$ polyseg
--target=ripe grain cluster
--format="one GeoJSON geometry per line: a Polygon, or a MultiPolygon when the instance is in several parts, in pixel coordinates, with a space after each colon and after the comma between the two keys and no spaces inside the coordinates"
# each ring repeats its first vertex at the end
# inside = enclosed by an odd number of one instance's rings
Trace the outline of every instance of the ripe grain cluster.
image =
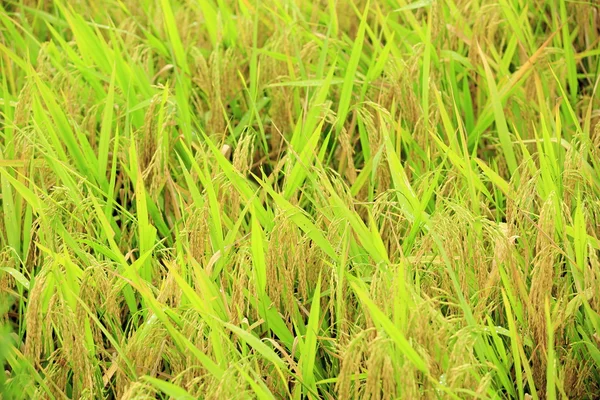
{"type": "Polygon", "coordinates": [[[474,399],[600,399],[600,97],[600,8],[595,1],[545,0],[10,0],[0,6],[0,398],[53,399],[474,399]]]}

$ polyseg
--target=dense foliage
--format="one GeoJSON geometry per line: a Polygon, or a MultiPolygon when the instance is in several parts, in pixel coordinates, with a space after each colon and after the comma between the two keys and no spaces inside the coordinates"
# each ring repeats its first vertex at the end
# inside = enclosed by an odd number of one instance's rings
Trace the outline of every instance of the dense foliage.
{"type": "Polygon", "coordinates": [[[594,1],[544,0],[79,0],[75,1],[11,0],[0,5],[0,346],[0,388],[5,398],[402,399],[511,399],[600,398],[600,104],[596,91],[600,77],[600,9],[594,1]]]}

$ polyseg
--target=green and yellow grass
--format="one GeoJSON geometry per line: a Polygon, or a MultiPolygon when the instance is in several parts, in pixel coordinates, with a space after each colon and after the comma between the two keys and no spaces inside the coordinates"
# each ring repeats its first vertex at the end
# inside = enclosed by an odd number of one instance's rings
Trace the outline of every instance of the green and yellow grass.
{"type": "Polygon", "coordinates": [[[0,7],[0,365],[0,390],[3,398],[232,399],[597,399],[600,395],[600,105],[596,92],[600,78],[600,9],[594,1],[544,0],[107,0],[9,0],[0,7]]]}

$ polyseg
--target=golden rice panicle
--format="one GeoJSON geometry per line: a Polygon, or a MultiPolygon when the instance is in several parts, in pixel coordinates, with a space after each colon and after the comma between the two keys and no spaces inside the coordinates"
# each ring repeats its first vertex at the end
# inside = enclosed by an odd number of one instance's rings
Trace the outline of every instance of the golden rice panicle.
{"type": "MultiPolygon", "coordinates": [[[[341,152],[339,156],[340,160],[339,173],[346,177],[346,178],[351,185],[356,181],[357,176],[357,172],[356,167],[354,162],[355,144],[350,134],[346,128],[342,128],[342,129],[338,138],[340,145],[341,152]]],[[[356,118],[355,113],[353,118],[356,118]]]]}
{"type": "MultiPolygon", "coordinates": [[[[233,158],[232,163],[234,168],[243,176],[248,176],[251,169],[253,160],[254,142],[255,135],[245,131],[242,135],[233,153],[233,158]]],[[[232,190],[229,195],[230,215],[233,220],[237,220],[241,210],[240,194],[236,190],[232,190]]]]}
{"type": "Polygon", "coordinates": [[[29,295],[29,299],[25,316],[26,320],[27,335],[25,342],[24,354],[35,365],[39,364],[42,356],[43,348],[43,343],[44,317],[42,308],[42,304],[44,300],[44,293],[46,289],[46,274],[38,274],[29,295]]]}
{"type": "Polygon", "coordinates": [[[229,274],[231,278],[231,299],[229,303],[232,323],[240,324],[244,320],[253,322],[259,319],[258,312],[255,307],[251,307],[249,298],[257,298],[257,284],[252,277],[252,261],[250,248],[246,246],[242,246],[237,253],[229,274]]]}
{"type": "Polygon", "coordinates": [[[156,399],[158,392],[154,387],[147,383],[140,381],[136,381],[128,384],[123,393],[119,398],[122,400],[149,400],[156,399]]]}
{"type": "Polygon", "coordinates": [[[157,320],[150,320],[151,324],[146,324],[143,329],[137,331],[128,337],[123,339],[121,345],[124,352],[118,354],[116,362],[118,363],[119,367],[116,374],[116,389],[119,396],[125,396],[137,382],[133,380],[133,376],[128,373],[127,360],[135,367],[135,372],[136,376],[148,375],[152,377],[156,377],[161,368],[163,361],[163,355],[164,350],[168,345],[166,330],[158,324],[157,320]]]}
{"type": "MultiPolygon", "coordinates": [[[[65,368],[65,366],[69,366],[68,361],[65,357],[61,349],[57,349],[48,356],[47,361],[47,365],[44,369],[44,372],[47,377],[48,381],[54,383],[50,387],[51,394],[56,397],[60,396],[65,390],[69,381],[69,373],[71,372],[71,368],[65,368]]],[[[47,400],[50,396],[42,390],[37,390],[34,398],[47,400]]]]}
{"type": "Polygon", "coordinates": [[[171,259],[164,259],[163,262],[166,270],[164,275],[159,280],[159,292],[157,298],[158,302],[175,308],[179,306],[182,296],[182,292],[181,288],[176,281],[175,275],[181,276],[181,269],[178,264],[177,260],[171,259]]]}
{"type": "Polygon", "coordinates": [[[545,353],[548,345],[547,340],[546,322],[544,317],[545,313],[544,309],[546,300],[552,298],[555,274],[555,259],[558,253],[554,239],[557,222],[562,217],[556,213],[556,194],[552,193],[542,205],[538,225],[539,230],[535,247],[535,256],[529,295],[530,301],[528,319],[532,332],[534,343],[533,369],[537,387],[545,387],[546,369],[546,358],[545,353]]]}
{"type": "Polygon", "coordinates": [[[85,326],[87,318],[81,318],[83,313],[73,311],[70,305],[62,303],[62,314],[63,320],[59,322],[60,331],[64,332],[63,341],[63,346],[66,357],[73,369],[73,393],[74,397],[80,397],[83,391],[91,391],[97,388],[99,383],[94,379],[96,375],[90,350],[86,345],[90,344],[92,348],[95,347],[95,343],[88,343],[85,326]]]}
{"type": "Polygon", "coordinates": [[[490,238],[493,242],[493,256],[489,274],[481,283],[481,289],[480,299],[477,305],[477,315],[482,316],[489,313],[498,305],[501,300],[500,284],[501,278],[501,269],[511,271],[516,271],[515,246],[515,242],[519,238],[515,236],[508,237],[509,231],[507,223],[501,223],[496,226],[487,223],[486,230],[490,238]]]}
{"type": "Polygon", "coordinates": [[[304,250],[302,237],[296,226],[284,215],[280,213],[275,220],[275,225],[269,236],[269,241],[266,255],[267,267],[267,293],[270,299],[275,302],[275,305],[283,309],[294,310],[296,300],[294,299],[298,273],[300,268],[307,268],[307,254],[304,250]]]}
{"type": "Polygon", "coordinates": [[[187,216],[185,224],[186,226],[185,233],[181,236],[188,238],[190,255],[202,265],[207,265],[208,259],[206,254],[209,250],[210,236],[210,228],[208,224],[210,211],[208,201],[206,199],[201,209],[197,209],[196,205],[192,204],[187,207],[187,216]]]}
{"type": "Polygon", "coordinates": [[[339,399],[358,399],[363,392],[360,387],[363,385],[362,380],[358,379],[358,376],[361,372],[367,348],[367,344],[366,340],[368,331],[358,331],[342,350],[340,348],[341,366],[336,385],[336,392],[339,399]]]}
{"type": "Polygon", "coordinates": [[[451,339],[452,345],[448,362],[449,368],[445,375],[445,379],[449,387],[457,389],[469,389],[475,391],[480,390],[480,385],[486,381],[481,380],[469,373],[469,365],[477,364],[478,362],[473,350],[477,337],[469,332],[469,328],[463,328],[455,333],[451,339]]]}
{"type": "Polygon", "coordinates": [[[397,398],[397,391],[398,387],[397,382],[399,366],[394,358],[395,353],[391,339],[379,335],[375,340],[371,341],[368,346],[369,357],[366,363],[367,378],[365,385],[365,399],[380,400],[389,400],[397,398]]]}

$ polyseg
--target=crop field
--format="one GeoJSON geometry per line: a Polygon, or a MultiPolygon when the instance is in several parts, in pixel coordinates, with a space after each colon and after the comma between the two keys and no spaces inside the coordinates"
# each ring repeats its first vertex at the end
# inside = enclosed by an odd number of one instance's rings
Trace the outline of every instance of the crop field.
{"type": "Polygon", "coordinates": [[[600,92],[600,5],[594,0],[7,0],[0,3],[0,399],[368,399],[600,399],[600,92]]]}

